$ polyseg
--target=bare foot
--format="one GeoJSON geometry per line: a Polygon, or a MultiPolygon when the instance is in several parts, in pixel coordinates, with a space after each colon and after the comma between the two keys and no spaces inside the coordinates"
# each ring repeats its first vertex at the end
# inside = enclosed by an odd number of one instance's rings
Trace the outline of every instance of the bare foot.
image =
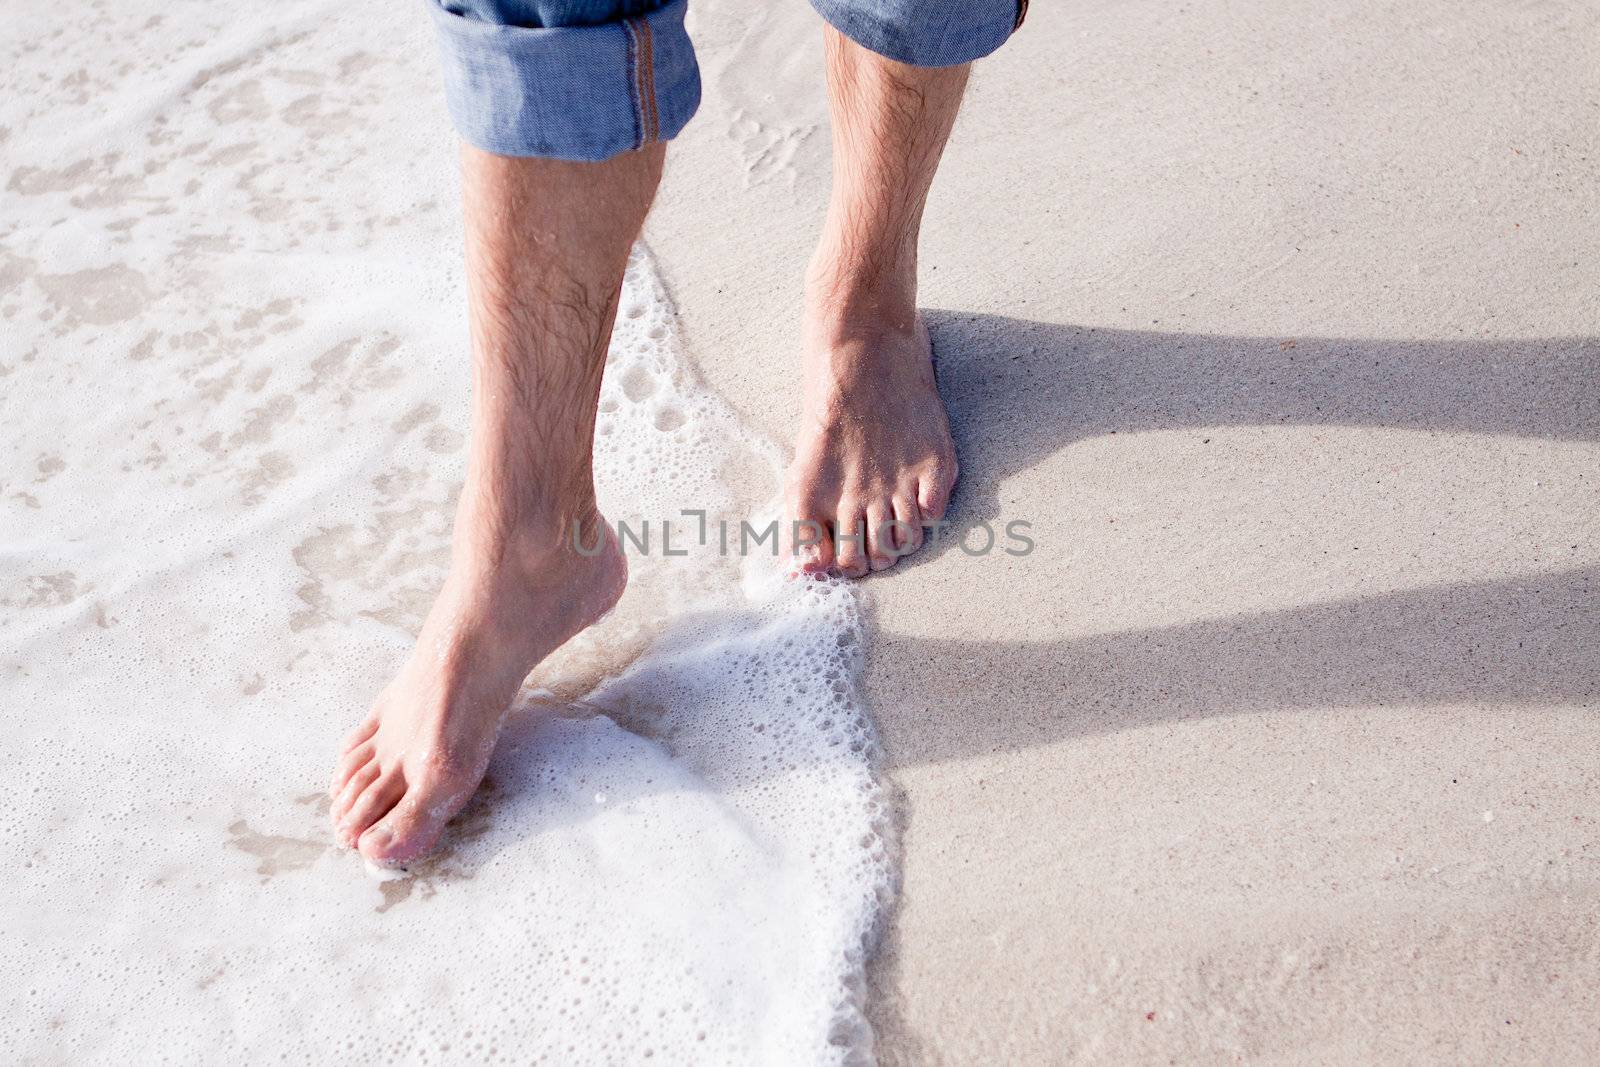
{"type": "Polygon", "coordinates": [[[814,284],[806,321],[804,421],[786,483],[789,519],[816,524],[801,535],[802,541],[818,535],[818,544],[801,551],[802,569],[809,573],[834,572],[855,578],[887,567],[922,544],[924,525],[943,518],[958,471],[945,409],[937,391],[928,334],[911,301],[873,298],[845,300],[818,296],[814,284]]]}
{"type": "Polygon", "coordinates": [[[958,473],[946,412],[936,389],[928,334],[917,313],[918,239],[927,195],[968,79],[968,65],[934,68],[910,67],[869,51],[830,27],[824,31],[834,158],[828,215],[806,278],[804,421],[786,487],[788,518],[825,534],[801,563],[807,572],[831,570],[853,577],[888,567],[922,543],[923,523],[941,520],[958,473]]]}
{"type": "Polygon", "coordinates": [[[581,555],[572,545],[571,528],[534,543],[457,552],[449,577],[428,615],[412,654],[363,721],[346,739],[330,787],[332,819],[340,842],[378,864],[401,865],[432,849],[448,820],[467,802],[483,777],[507,708],[531,668],[614,606],[626,583],[626,565],[610,529],[596,514],[584,524],[596,545],[603,529],[605,544],[594,556],[581,555]]]}

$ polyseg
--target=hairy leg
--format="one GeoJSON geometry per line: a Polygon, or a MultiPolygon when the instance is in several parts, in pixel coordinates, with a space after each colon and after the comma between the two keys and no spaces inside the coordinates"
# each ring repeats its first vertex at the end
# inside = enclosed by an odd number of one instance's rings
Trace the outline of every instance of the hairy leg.
{"type": "Polygon", "coordinates": [[[331,785],[332,815],[340,840],[377,863],[402,864],[432,848],[445,824],[468,800],[484,774],[505,711],[530,669],[609,609],[624,590],[626,567],[595,501],[591,449],[598,393],[627,255],[647,213],[662,168],[663,144],[596,164],[502,157],[464,147],[463,184],[473,368],[471,435],[467,471],[453,530],[450,570],[409,658],[344,745],[331,785]],[[605,543],[599,554],[580,553],[574,546],[574,527],[586,549],[605,543]]]}
{"type": "Polygon", "coordinates": [[[888,566],[921,544],[922,524],[942,517],[958,472],[947,419],[935,385],[928,335],[916,311],[917,245],[927,195],[964,91],[970,65],[925,69],[898,63],[864,49],[830,27],[825,30],[833,149],[833,183],[827,221],[807,273],[804,345],[805,373],[804,422],[786,487],[790,517],[825,533],[803,558],[804,570],[859,576],[888,566]]]}

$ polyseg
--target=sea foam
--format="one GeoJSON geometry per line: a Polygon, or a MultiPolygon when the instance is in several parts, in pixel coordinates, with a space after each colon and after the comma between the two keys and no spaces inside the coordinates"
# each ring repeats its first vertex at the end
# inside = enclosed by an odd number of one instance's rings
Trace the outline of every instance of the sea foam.
{"type": "Polygon", "coordinates": [[[857,687],[862,633],[857,597],[846,585],[788,580],[767,549],[723,553],[716,524],[771,514],[779,455],[694,378],[656,270],[642,248],[631,258],[604,382],[595,454],[602,506],[613,520],[654,529],[652,551],[630,557],[631,584],[617,610],[539,669],[519,696],[481,793],[453,824],[438,855],[397,877],[370,878],[358,856],[333,846],[322,793],[337,741],[399,664],[444,569],[466,424],[466,358],[453,161],[426,37],[392,6],[300,1],[257,12],[164,4],[66,5],[7,46],[0,110],[12,170],[0,247],[0,420],[8,447],[0,543],[0,654],[9,799],[0,810],[2,1059],[7,1062],[559,1062],[829,1063],[871,1056],[858,998],[864,958],[891,882],[872,734],[857,687]]]}

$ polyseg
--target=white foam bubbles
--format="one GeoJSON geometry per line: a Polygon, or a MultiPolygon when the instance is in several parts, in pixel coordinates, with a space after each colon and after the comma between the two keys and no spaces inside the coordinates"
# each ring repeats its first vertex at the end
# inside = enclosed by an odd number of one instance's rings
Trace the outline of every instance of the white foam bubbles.
{"type": "Polygon", "coordinates": [[[602,396],[595,460],[608,516],[654,532],[618,610],[555,657],[522,693],[482,793],[454,824],[438,857],[398,877],[371,878],[359,857],[333,847],[321,796],[337,739],[398,665],[443,570],[466,421],[464,332],[450,145],[440,107],[421,120],[414,102],[437,97],[426,36],[388,10],[292,0],[267,12],[197,9],[179,18],[155,3],[62,12],[79,31],[50,39],[45,26],[6,56],[0,114],[17,161],[0,248],[8,466],[0,544],[0,644],[9,798],[0,809],[0,901],[8,931],[0,952],[0,1060],[100,1062],[840,1062],[868,1052],[857,998],[864,952],[890,881],[870,727],[856,686],[862,633],[856,594],[840,584],[788,582],[769,554],[723,555],[714,523],[760,514],[777,478],[777,454],[695,381],[649,257],[632,258],[602,396]],[[702,545],[685,510],[705,512],[713,532],[702,545]],[[673,521],[675,556],[662,554],[661,522],[673,521]]]}

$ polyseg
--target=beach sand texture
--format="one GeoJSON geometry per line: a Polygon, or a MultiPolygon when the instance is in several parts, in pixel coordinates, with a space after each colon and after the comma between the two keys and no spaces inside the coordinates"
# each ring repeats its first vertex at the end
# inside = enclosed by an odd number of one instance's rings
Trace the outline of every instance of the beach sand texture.
{"type": "MultiPolygon", "coordinates": [[[[690,994],[714,1007],[719,988],[787,990],[789,961],[822,941],[740,936],[802,910],[825,943],[774,1047],[892,1063],[1592,1062],[1600,1057],[1600,11],[1576,0],[1549,3],[1035,3],[1016,39],[980,65],[927,212],[922,297],[963,462],[956,520],[1030,523],[1036,550],[1022,558],[946,544],[866,582],[865,680],[892,827],[862,847],[790,864],[780,817],[812,798],[856,829],[881,830],[877,794],[861,783],[873,731],[753,803],[693,756],[726,740],[637,736],[604,719],[516,738],[543,760],[504,774],[518,801],[483,805],[462,852],[469,862],[403,883],[356,883],[359,868],[318,838],[319,759],[394,666],[442,568],[454,468],[466,426],[452,156],[423,14],[374,2],[285,4],[255,24],[200,5],[53,8],[56,28],[0,27],[0,686],[24,802],[4,821],[5,911],[33,940],[0,948],[14,1051],[47,1063],[69,1033],[172,1037],[148,1004],[191,1010],[179,1060],[217,1047],[216,1032],[270,1045],[284,1009],[319,1022],[328,1006],[299,964],[408,1003],[523,1005],[470,972],[394,974],[416,943],[449,952],[461,938],[427,932],[427,914],[489,924],[523,884],[516,916],[543,918],[582,871],[551,843],[600,854],[621,901],[657,863],[700,907],[635,913],[692,945],[696,916],[716,916],[690,994]],[[863,1000],[875,1035],[850,1029],[860,962],[840,960],[875,919],[884,937],[863,1000]],[[283,996],[245,1012],[219,997],[249,966],[282,977],[283,996]],[[152,914],[178,932],[126,973],[119,952],[152,914]],[[648,828],[697,826],[724,862],[652,844],[648,828]],[[780,908],[729,890],[752,872],[823,908],[780,908]],[[66,1018],[48,1000],[115,989],[124,1012],[66,1018]],[[576,815],[621,799],[649,811],[638,827],[576,815]],[[878,894],[882,842],[893,845],[899,894],[878,894]],[[628,767],[672,775],[673,788],[628,790],[628,767]],[[162,729],[163,702],[181,700],[187,735],[162,729]],[[284,961],[294,938],[346,937],[284,961]],[[195,37],[183,56],[141,42],[195,37]]],[[[802,1],[696,0],[691,20],[706,83],[703,110],[671,152],[646,239],[676,315],[669,347],[694,365],[707,393],[674,363],[639,397],[616,381],[627,433],[660,426],[662,395],[735,435],[721,396],[749,429],[717,462],[740,472],[715,506],[758,508],[776,469],[764,439],[789,441],[798,420],[800,280],[827,198],[828,135],[816,19],[802,1]]],[[[692,676],[731,669],[693,651],[729,636],[700,617],[673,630],[678,578],[643,581],[605,639],[576,649],[530,700],[570,704],[605,674],[648,659],[664,630],[692,676]]],[[[334,1057],[467,1056],[454,1006],[420,1033],[334,1057]]],[[[772,606],[718,564],[688,583],[712,616],[772,606]]],[[[574,989],[572,944],[515,960],[514,944],[486,964],[574,989]]],[[[649,735],[639,704],[706,694],[650,681],[601,709],[649,735]]],[[[755,1048],[758,994],[711,1018],[730,1049],[755,1048]]],[[[351,1006],[364,1025],[408,1025],[380,996],[351,1006]]],[[[794,610],[854,628],[849,599],[794,610]]]]}
{"type": "MultiPolygon", "coordinates": [[[[979,67],[932,196],[923,235],[923,293],[962,457],[957,518],[1032,521],[1038,549],[1025,559],[932,552],[868,584],[874,611],[866,681],[904,821],[903,894],[875,980],[880,1055],[886,1063],[1595,1062],[1600,1056],[1600,149],[1600,14],[1588,3],[1087,3],[1034,3],[1018,37],[979,67]]],[[[818,48],[804,5],[700,4],[697,31],[708,70],[706,104],[676,148],[649,233],[709,383],[779,440],[793,434],[800,271],[822,216],[828,147],[818,48]]]]}
{"type": "Polygon", "coordinates": [[[888,813],[873,763],[877,742],[858,693],[864,636],[857,592],[845,582],[785,582],[771,535],[766,556],[720,554],[722,524],[761,512],[778,481],[782,457],[698,382],[650,255],[630,258],[599,400],[594,456],[602,507],[637,553],[618,608],[539,667],[518,698],[480,790],[435,854],[398,877],[371,878],[357,854],[334,847],[325,791],[340,733],[359,719],[404,656],[448,561],[448,531],[462,470],[468,376],[453,135],[441,118],[425,23],[318,0],[244,13],[212,7],[79,8],[68,35],[31,20],[5,52],[6,210],[0,237],[5,525],[0,533],[0,673],[6,717],[0,750],[14,802],[1,809],[0,1063],[843,1062],[866,1055],[864,960],[893,888],[888,813]],[[705,540],[680,508],[707,517],[705,540]]]}

